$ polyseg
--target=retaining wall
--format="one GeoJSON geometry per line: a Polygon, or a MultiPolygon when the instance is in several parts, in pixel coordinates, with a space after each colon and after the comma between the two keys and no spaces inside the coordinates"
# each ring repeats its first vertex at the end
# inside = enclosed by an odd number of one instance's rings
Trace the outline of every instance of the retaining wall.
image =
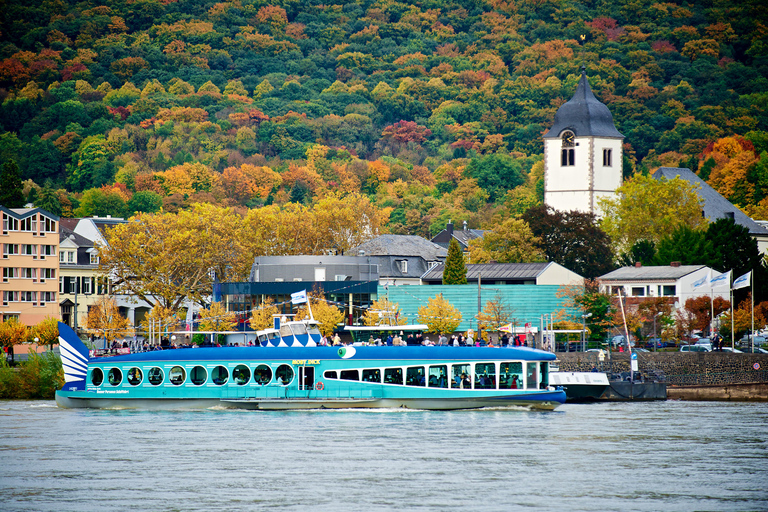
{"type": "MultiPolygon", "coordinates": [[[[713,386],[733,384],[747,384],[768,383],[768,354],[758,354],[715,352],[684,353],[679,352],[638,352],[638,369],[645,379],[651,381],[663,381],[672,386],[713,386]]],[[[590,371],[595,367],[598,371],[610,373],[630,372],[630,363],[629,354],[612,352],[607,354],[603,362],[598,361],[598,352],[557,352],[560,371],[590,371]]]]}

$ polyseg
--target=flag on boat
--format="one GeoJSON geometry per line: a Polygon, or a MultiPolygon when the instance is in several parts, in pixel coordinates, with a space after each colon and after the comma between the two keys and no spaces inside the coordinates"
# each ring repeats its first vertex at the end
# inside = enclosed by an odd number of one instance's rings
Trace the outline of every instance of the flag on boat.
{"type": "Polygon", "coordinates": [[[750,271],[735,280],[732,285],[732,289],[734,290],[750,286],[751,275],[751,271],[750,271]]]}
{"type": "Polygon", "coordinates": [[[291,294],[291,303],[293,304],[306,303],[307,301],[307,293],[306,289],[301,291],[297,292],[291,294]]]}
{"type": "Polygon", "coordinates": [[[709,281],[711,271],[707,273],[707,274],[692,283],[692,289],[695,290],[703,286],[709,281]]]}
{"type": "Polygon", "coordinates": [[[730,284],[730,279],[731,271],[726,272],[710,278],[709,282],[710,288],[714,288],[720,285],[725,284],[730,284]]]}

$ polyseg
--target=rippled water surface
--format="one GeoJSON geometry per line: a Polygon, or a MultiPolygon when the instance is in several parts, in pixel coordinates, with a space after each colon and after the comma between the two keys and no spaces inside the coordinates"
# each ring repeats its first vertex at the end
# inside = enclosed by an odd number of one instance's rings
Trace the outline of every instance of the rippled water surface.
{"type": "Polygon", "coordinates": [[[65,410],[45,401],[0,401],[0,510],[80,511],[101,510],[436,510],[465,511],[530,510],[590,511],[729,510],[768,510],[768,404],[681,402],[566,405],[553,412],[502,410],[438,412],[398,410],[282,412],[213,410],[193,412],[65,410]]]}

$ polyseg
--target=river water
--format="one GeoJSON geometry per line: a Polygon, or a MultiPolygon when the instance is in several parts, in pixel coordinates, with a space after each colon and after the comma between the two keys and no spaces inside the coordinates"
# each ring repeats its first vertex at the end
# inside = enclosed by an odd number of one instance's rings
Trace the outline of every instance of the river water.
{"type": "Polygon", "coordinates": [[[216,410],[171,412],[116,410],[64,410],[47,401],[0,401],[0,511],[193,510],[318,510],[341,511],[396,510],[455,511],[558,510],[563,511],[768,510],[768,404],[687,402],[613,403],[562,406],[557,411],[495,410],[441,412],[398,410],[282,412],[216,410]]]}

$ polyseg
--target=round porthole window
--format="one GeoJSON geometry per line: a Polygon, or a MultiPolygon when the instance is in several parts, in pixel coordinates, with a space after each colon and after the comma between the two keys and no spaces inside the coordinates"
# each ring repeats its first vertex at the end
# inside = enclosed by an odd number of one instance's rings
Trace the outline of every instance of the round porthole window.
{"type": "Polygon", "coordinates": [[[233,371],[232,374],[234,382],[238,385],[243,385],[247,384],[250,379],[250,369],[246,366],[241,364],[236,366],[233,371]]]}
{"type": "Polygon", "coordinates": [[[99,386],[103,383],[104,377],[103,371],[99,368],[93,368],[91,371],[91,383],[95,386],[99,386]]]}
{"type": "Polygon", "coordinates": [[[293,369],[290,365],[283,364],[278,367],[275,372],[276,384],[285,386],[289,384],[293,379],[294,374],[293,369]]]}
{"type": "Polygon", "coordinates": [[[272,371],[270,367],[266,365],[262,364],[257,366],[254,370],[254,380],[255,384],[260,385],[264,385],[269,383],[272,379],[272,371]]]}
{"type": "Polygon", "coordinates": [[[173,385],[181,385],[185,381],[186,377],[186,372],[183,367],[179,366],[174,366],[169,373],[169,379],[173,385]]]}
{"type": "Polygon", "coordinates": [[[116,386],[120,384],[122,380],[122,371],[118,368],[111,368],[108,374],[108,381],[112,386],[116,386]]]}
{"type": "Polygon", "coordinates": [[[228,370],[223,366],[220,365],[213,368],[211,372],[211,377],[214,384],[219,385],[223,385],[227,382],[229,377],[228,370]]]}
{"type": "Polygon", "coordinates": [[[136,386],[141,383],[143,378],[143,374],[140,368],[134,367],[128,370],[127,379],[130,385],[136,386]]]}
{"type": "Polygon", "coordinates": [[[164,378],[162,370],[158,367],[151,367],[148,373],[148,379],[151,384],[156,386],[162,384],[164,378]]]}
{"type": "Polygon", "coordinates": [[[194,366],[190,372],[190,378],[191,382],[195,385],[200,385],[204,384],[207,379],[207,372],[205,368],[201,366],[194,366]]]}

